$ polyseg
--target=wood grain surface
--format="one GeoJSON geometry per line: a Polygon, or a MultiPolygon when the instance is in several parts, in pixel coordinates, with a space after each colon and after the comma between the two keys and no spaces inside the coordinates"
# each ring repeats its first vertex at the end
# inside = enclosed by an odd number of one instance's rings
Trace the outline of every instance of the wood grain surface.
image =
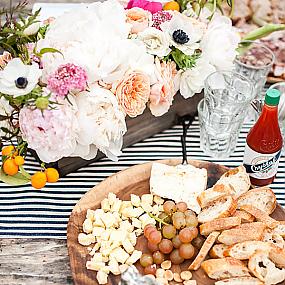
{"type": "MultiPolygon", "coordinates": [[[[134,166],[111,176],[99,184],[84,195],[74,208],[70,217],[67,229],[67,241],[68,251],[70,258],[70,264],[75,285],[84,285],[97,284],[95,271],[87,270],[85,265],[87,260],[89,259],[87,247],[81,246],[78,242],[77,238],[79,233],[82,232],[82,225],[86,216],[87,209],[95,209],[100,207],[100,202],[111,192],[115,193],[120,199],[125,200],[130,199],[130,194],[133,193],[139,195],[149,193],[149,180],[152,163],[153,162],[134,166]]],[[[200,168],[206,168],[208,173],[208,187],[211,187],[227,169],[225,166],[219,165],[213,163],[201,161],[190,161],[191,164],[200,168]]],[[[205,274],[203,270],[199,269],[193,273],[193,279],[197,280],[199,285],[210,285],[214,284],[214,281],[209,279],[205,274]]],[[[277,219],[285,219],[285,214],[281,207],[278,206],[273,216],[277,219]]],[[[109,285],[118,283],[120,277],[109,274],[109,285]]],[[[145,240],[142,238],[138,240],[136,248],[140,250],[146,247],[145,240]]],[[[182,162],[179,160],[166,160],[161,162],[170,165],[176,165],[182,162]]],[[[184,264],[183,269],[186,269],[189,264],[184,264]]],[[[284,281],[281,285],[285,285],[284,281]]]]}

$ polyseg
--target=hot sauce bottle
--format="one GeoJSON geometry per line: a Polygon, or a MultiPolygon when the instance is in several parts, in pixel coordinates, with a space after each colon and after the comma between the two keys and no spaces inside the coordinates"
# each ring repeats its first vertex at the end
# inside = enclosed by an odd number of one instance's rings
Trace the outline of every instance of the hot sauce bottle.
{"type": "Polygon", "coordinates": [[[271,184],[273,181],[277,172],[283,142],[278,121],[278,105],[280,98],[280,91],[275,89],[270,89],[266,91],[265,102],[262,112],[259,118],[248,134],[246,141],[246,146],[244,156],[244,165],[253,185],[258,186],[263,186],[271,184]]]}

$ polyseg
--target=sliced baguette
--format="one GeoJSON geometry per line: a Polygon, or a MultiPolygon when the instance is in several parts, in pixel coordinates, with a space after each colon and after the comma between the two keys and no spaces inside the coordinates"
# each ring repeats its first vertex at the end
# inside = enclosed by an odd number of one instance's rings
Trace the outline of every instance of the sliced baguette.
{"type": "Polygon", "coordinates": [[[269,253],[261,251],[256,251],[250,258],[248,263],[248,267],[251,273],[262,281],[267,285],[272,284],[277,284],[285,280],[285,269],[279,269],[272,261],[269,257],[269,253]]]}
{"type": "Polygon", "coordinates": [[[219,237],[218,236],[218,241],[222,243],[227,245],[231,245],[242,242],[252,240],[261,240],[263,237],[264,230],[266,229],[266,225],[264,223],[260,222],[255,222],[251,223],[246,223],[236,227],[235,228],[223,231],[219,237]]]}
{"type": "Polygon", "coordinates": [[[266,229],[264,232],[263,236],[262,241],[270,243],[282,249],[285,249],[285,244],[284,240],[280,234],[274,232],[274,230],[270,229],[266,229]]]}
{"type": "Polygon", "coordinates": [[[211,232],[215,231],[219,231],[232,228],[241,224],[241,218],[237,217],[228,217],[224,218],[221,218],[213,220],[209,222],[203,223],[205,224],[200,225],[200,234],[208,236],[211,232]]]}
{"type": "Polygon", "coordinates": [[[221,177],[216,184],[217,185],[227,185],[233,188],[235,193],[234,192],[234,196],[235,200],[237,198],[248,191],[250,187],[250,181],[249,176],[246,172],[245,168],[242,165],[238,167],[230,170],[221,176],[221,177]]]}
{"type": "Polygon", "coordinates": [[[224,185],[220,184],[221,185],[215,185],[211,188],[208,189],[204,191],[197,197],[198,203],[199,203],[201,208],[203,208],[205,207],[215,200],[227,195],[231,195],[234,194],[234,191],[232,187],[228,185],[224,185]]]}
{"type": "Polygon", "coordinates": [[[254,216],[245,211],[241,210],[237,210],[233,213],[233,217],[240,217],[241,219],[241,223],[247,223],[254,222],[255,218],[254,216]]]}
{"type": "Polygon", "coordinates": [[[200,212],[198,216],[198,222],[201,223],[205,223],[211,221],[215,219],[231,216],[235,211],[236,209],[236,202],[233,198],[232,196],[228,195],[216,200],[211,203],[200,212]]]}
{"type": "Polygon", "coordinates": [[[224,254],[224,256],[229,256],[240,260],[244,260],[249,259],[251,255],[252,255],[256,252],[254,251],[260,250],[268,252],[270,251],[272,247],[270,243],[261,241],[243,241],[245,242],[238,243],[225,249],[224,254]]]}
{"type": "Polygon", "coordinates": [[[265,212],[269,215],[275,210],[276,206],[276,197],[273,191],[268,187],[259,187],[261,188],[256,188],[249,191],[238,198],[238,203],[237,207],[239,210],[242,206],[246,205],[250,205],[255,207],[265,212]]]}
{"type": "Polygon", "coordinates": [[[215,285],[264,285],[264,283],[257,278],[251,277],[235,277],[237,278],[232,278],[219,281],[215,282],[215,285]]]}
{"type": "Polygon", "coordinates": [[[250,205],[243,205],[239,207],[241,208],[240,209],[245,211],[254,216],[257,220],[258,221],[260,221],[266,224],[269,228],[273,229],[274,228],[279,224],[276,220],[272,218],[265,212],[259,209],[254,206],[250,205]]]}
{"type": "Polygon", "coordinates": [[[278,224],[274,229],[274,233],[276,233],[283,237],[284,239],[285,237],[285,221],[279,221],[278,224]]]}
{"type": "Polygon", "coordinates": [[[244,264],[244,263],[239,260],[235,259],[231,257],[225,257],[227,258],[217,259],[210,259],[203,262],[201,266],[208,276],[213,279],[218,280],[236,277],[250,277],[249,271],[248,269],[244,264]]]}
{"type": "Polygon", "coordinates": [[[215,244],[211,250],[210,249],[209,256],[212,258],[223,258],[225,257],[224,252],[227,250],[229,246],[222,244],[216,244],[216,246],[215,244]]]}
{"type": "Polygon", "coordinates": [[[208,253],[216,241],[220,233],[218,232],[212,232],[207,238],[201,248],[198,254],[189,267],[189,270],[198,270],[202,263],[206,257],[208,253]]]}
{"type": "Polygon", "coordinates": [[[281,268],[285,268],[285,250],[283,250],[273,245],[269,253],[269,256],[272,261],[279,267],[281,268]]]}

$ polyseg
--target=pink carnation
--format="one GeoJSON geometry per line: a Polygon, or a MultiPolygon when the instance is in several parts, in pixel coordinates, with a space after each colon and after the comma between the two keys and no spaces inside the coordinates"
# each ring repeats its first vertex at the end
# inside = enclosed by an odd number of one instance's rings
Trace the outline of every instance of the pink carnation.
{"type": "Polygon", "coordinates": [[[87,73],[82,67],[69,63],[59,66],[59,67],[54,74],[53,74],[48,78],[48,82],[47,86],[50,90],[58,95],[63,97],[67,95],[70,91],[76,92],[85,90],[85,89],[87,85],[87,73]]]}
{"type": "Polygon", "coordinates": [[[141,8],[150,12],[153,14],[157,12],[162,10],[162,3],[158,2],[152,2],[145,0],[131,0],[128,2],[127,9],[132,9],[130,8],[136,7],[141,8]]]}
{"type": "Polygon", "coordinates": [[[159,11],[157,12],[152,15],[152,19],[153,23],[152,26],[157,29],[161,30],[160,27],[161,24],[167,21],[170,21],[172,17],[172,16],[169,12],[165,11],[159,11]]]}

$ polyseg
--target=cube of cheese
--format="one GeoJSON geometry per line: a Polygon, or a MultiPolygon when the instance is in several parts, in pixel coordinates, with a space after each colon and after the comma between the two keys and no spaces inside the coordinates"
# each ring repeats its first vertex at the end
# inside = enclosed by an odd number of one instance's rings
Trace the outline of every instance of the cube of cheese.
{"type": "Polygon", "coordinates": [[[100,237],[103,233],[104,231],[105,233],[105,228],[101,227],[99,227],[95,226],[97,227],[93,227],[92,235],[96,237],[100,237]]]}
{"type": "Polygon", "coordinates": [[[100,216],[95,216],[95,218],[93,222],[93,227],[104,227],[105,229],[105,225],[102,220],[100,216]]]}
{"type": "Polygon", "coordinates": [[[123,249],[120,247],[119,247],[115,249],[110,253],[110,259],[113,258],[117,260],[117,262],[121,263],[125,263],[128,258],[129,258],[129,254],[123,249]]]}
{"type": "Polygon", "coordinates": [[[152,218],[146,213],[144,214],[143,215],[139,217],[139,219],[142,223],[142,228],[143,228],[148,224],[154,224],[155,226],[156,222],[155,219],[152,218]]]}
{"type": "Polygon", "coordinates": [[[100,271],[102,271],[106,273],[107,274],[111,273],[110,272],[110,270],[109,266],[105,266],[101,268],[100,271]]]}
{"type": "Polygon", "coordinates": [[[86,264],[86,268],[92,270],[98,271],[99,270],[105,266],[105,263],[103,262],[99,262],[87,261],[86,264]]]}
{"type": "Polygon", "coordinates": [[[134,230],[134,232],[135,233],[137,237],[141,235],[143,233],[143,229],[138,229],[134,230]]]}
{"type": "Polygon", "coordinates": [[[92,219],[90,220],[94,221],[94,210],[89,209],[87,210],[86,219],[92,219]]]}
{"type": "Polygon", "coordinates": [[[145,213],[145,212],[142,207],[136,207],[138,208],[134,208],[133,211],[133,217],[137,218],[143,214],[145,213]]]}
{"type": "Polygon", "coordinates": [[[153,200],[155,204],[162,205],[164,204],[164,199],[159,196],[155,195],[154,194],[153,200]]]}
{"type": "Polygon", "coordinates": [[[134,194],[131,194],[131,202],[133,206],[138,207],[140,206],[140,201],[141,203],[140,198],[140,197],[134,194]]]}
{"type": "Polygon", "coordinates": [[[130,241],[130,240],[126,238],[123,242],[122,240],[122,245],[126,252],[130,254],[132,254],[133,250],[134,252],[134,247],[130,241]]]}
{"type": "Polygon", "coordinates": [[[120,210],[122,203],[122,201],[118,199],[116,199],[111,207],[111,212],[117,212],[117,214],[120,210]]]}
{"type": "Polygon", "coordinates": [[[132,232],[128,234],[128,238],[134,247],[136,245],[137,239],[135,232],[132,232]]]}
{"type": "Polygon", "coordinates": [[[129,265],[131,265],[138,261],[142,255],[142,252],[137,250],[134,250],[131,256],[126,260],[126,264],[129,265]]]}
{"type": "Polygon", "coordinates": [[[110,259],[109,263],[108,264],[110,271],[115,275],[119,275],[121,273],[120,270],[119,265],[116,259],[110,259]]]}
{"type": "Polygon", "coordinates": [[[122,213],[122,211],[126,208],[132,207],[132,205],[131,201],[122,201],[121,206],[119,212],[122,213]]]}
{"type": "Polygon", "coordinates": [[[143,203],[151,205],[153,204],[153,195],[151,194],[145,194],[143,195],[142,195],[141,199],[141,203],[143,203]]]}
{"type": "Polygon", "coordinates": [[[98,270],[96,277],[99,284],[107,284],[108,282],[108,274],[101,270],[99,272],[98,270]]]}
{"type": "Polygon", "coordinates": [[[110,211],[111,207],[111,206],[108,199],[106,198],[104,198],[101,202],[101,210],[102,208],[105,212],[110,211]]]}
{"type": "Polygon", "coordinates": [[[112,230],[111,229],[107,229],[101,234],[100,238],[101,237],[103,241],[108,241],[112,230]]]}
{"type": "Polygon", "coordinates": [[[121,247],[119,246],[123,243],[122,242],[116,241],[112,241],[111,248],[112,250],[118,247],[121,247]]]}
{"type": "Polygon", "coordinates": [[[94,212],[94,218],[98,217],[102,217],[104,214],[105,213],[104,210],[99,208],[100,209],[96,209],[94,212]]]}
{"type": "Polygon", "coordinates": [[[132,207],[127,207],[122,209],[121,212],[122,216],[126,218],[130,218],[133,217],[134,213],[133,215],[133,207],[131,206],[132,207]]]}
{"type": "Polygon", "coordinates": [[[109,228],[113,226],[116,222],[116,221],[112,213],[110,212],[104,213],[104,216],[102,217],[101,218],[103,222],[104,223],[106,228],[109,228]]]}
{"type": "Polygon", "coordinates": [[[125,264],[121,264],[120,266],[119,264],[119,268],[121,275],[123,273],[128,269],[129,265],[125,264]]]}
{"type": "Polygon", "coordinates": [[[114,193],[110,192],[109,194],[108,192],[108,200],[111,207],[117,199],[116,195],[114,193]]]}
{"type": "Polygon", "coordinates": [[[141,206],[145,212],[149,213],[152,212],[153,208],[150,204],[143,202],[142,201],[141,206]]]}
{"type": "Polygon", "coordinates": [[[86,219],[83,223],[83,231],[88,234],[92,232],[93,228],[93,224],[91,219],[86,219]]]}
{"type": "Polygon", "coordinates": [[[96,242],[94,246],[90,252],[89,254],[92,256],[97,252],[95,251],[98,251],[100,247],[100,243],[98,242],[96,242]]]}
{"type": "Polygon", "coordinates": [[[130,219],[132,220],[132,226],[136,228],[142,228],[142,223],[139,219],[135,218],[130,219]]]}
{"type": "Polygon", "coordinates": [[[97,262],[103,262],[103,257],[101,253],[97,252],[96,252],[91,259],[91,261],[96,263],[97,262]]]}
{"type": "Polygon", "coordinates": [[[127,220],[120,222],[120,226],[119,224],[120,230],[121,230],[125,231],[124,230],[128,232],[132,232],[134,230],[134,226],[128,221],[127,220]]]}
{"type": "Polygon", "coordinates": [[[160,212],[160,208],[159,205],[154,205],[152,208],[152,209],[151,213],[156,216],[158,216],[161,211],[160,212]]]}
{"type": "Polygon", "coordinates": [[[94,238],[96,237],[91,234],[88,234],[88,235],[84,233],[79,233],[78,238],[78,242],[82,245],[87,246],[93,243],[95,243],[96,239],[94,238]]]}
{"type": "Polygon", "coordinates": [[[119,230],[112,230],[111,234],[110,235],[109,241],[114,242],[116,241],[120,243],[121,244],[123,240],[127,237],[128,232],[126,230],[122,230],[118,229],[119,230]]]}
{"type": "Polygon", "coordinates": [[[103,262],[107,263],[109,261],[109,257],[107,256],[102,255],[104,256],[102,257],[103,259],[102,258],[103,262]]]}

